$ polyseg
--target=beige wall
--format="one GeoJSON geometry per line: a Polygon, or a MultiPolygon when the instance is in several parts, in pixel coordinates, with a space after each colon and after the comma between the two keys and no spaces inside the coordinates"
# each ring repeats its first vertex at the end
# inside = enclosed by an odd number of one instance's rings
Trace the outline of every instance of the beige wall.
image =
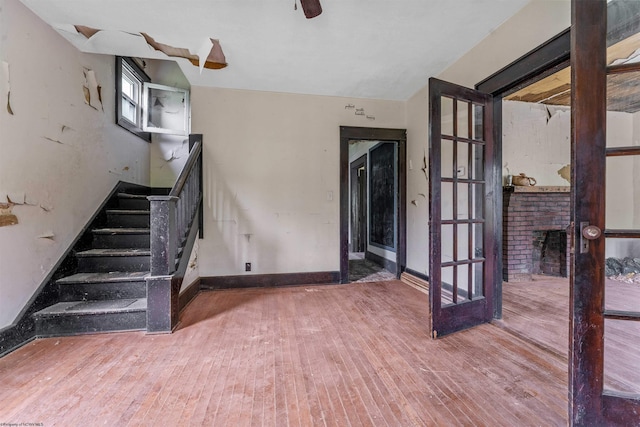
{"type": "MultiPolygon", "coordinates": [[[[533,0],[512,18],[504,23],[463,56],[444,70],[438,78],[472,88],[477,83],[499,70],[570,26],[570,0],[533,0]]],[[[410,166],[407,178],[407,267],[422,273],[428,273],[428,200],[422,195],[428,195],[428,182],[421,168],[425,159],[428,165],[428,85],[407,100],[407,135],[408,139],[407,160],[410,166]]]]}
{"type": "Polygon", "coordinates": [[[6,202],[7,194],[14,201],[27,203],[11,208],[20,222],[16,225],[0,227],[0,328],[10,325],[32,297],[46,276],[103,200],[119,180],[148,185],[149,167],[149,144],[114,124],[114,57],[82,54],[16,0],[0,0],[0,60],[8,64],[10,71],[10,101],[14,116],[7,112],[6,76],[2,73],[0,102],[0,203],[6,202]],[[86,104],[83,96],[84,74],[88,70],[93,70],[102,89],[103,105],[99,103],[94,92],[92,103],[96,108],[86,104]]]}
{"type": "MultiPolygon", "coordinates": [[[[172,188],[188,157],[188,137],[158,133],[152,135],[152,143],[150,147],[150,182],[152,187],[172,188]]],[[[165,85],[190,90],[190,85],[177,63],[171,60],[152,60],[146,60],[147,66],[145,70],[153,82],[165,85]]],[[[181,116],[177,114],[167,114],[164,119],[175,120],[175,127],[181,127],[181,116]]]]}
{"type": "Polygon", "coordinates": [[[205,238],[199,242],[199,269],[201,276],[244,274],[244,262],[252,262],[252,273],[283,273],[339,270],[339,129],[340,125],[372,127],[405,128],[404,102],[380,101],[192,87],[192,132],[204,134],[205,189],[205,238]],[[365,116],[355,115],[355,108],[365,108],[365,116]]]}
{"type": "Polygon", "coordinates": [[[521,173],[536,179],[538,186],[567,186],[571,184],[559,174],[560,170],[569,165],[571,160],[570,150],[571,112],[569,107],[557,106],[548,106],[541,104],[512,101],[503,101],[502,138],[502,168],[506,184],[506,175],[517,175],[521,173]]]}

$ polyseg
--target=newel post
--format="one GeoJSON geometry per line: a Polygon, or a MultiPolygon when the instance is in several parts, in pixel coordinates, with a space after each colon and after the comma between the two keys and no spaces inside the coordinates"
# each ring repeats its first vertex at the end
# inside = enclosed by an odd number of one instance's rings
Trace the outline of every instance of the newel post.
{"type": "Polygon", "coordinates": [[[169,196],[149,196],[151,220],[150,229],[151,257],[150,276],[146,278],[147,286],[147,333],[170,333],[178,323],[179,303],[179,293],[172,282],[172,274],[175,270],[175,266],[177,251],[177,241],[176,204],[179,197],[169,196]]]}

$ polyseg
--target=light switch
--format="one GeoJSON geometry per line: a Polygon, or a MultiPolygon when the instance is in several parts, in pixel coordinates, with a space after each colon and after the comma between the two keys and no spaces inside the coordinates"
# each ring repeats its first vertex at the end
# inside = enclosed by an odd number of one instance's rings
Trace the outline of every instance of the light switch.
{"type": "Polygon", "coordinates": [[[327,201],[333,201],[333,191],[327,191],[327,201]]]}

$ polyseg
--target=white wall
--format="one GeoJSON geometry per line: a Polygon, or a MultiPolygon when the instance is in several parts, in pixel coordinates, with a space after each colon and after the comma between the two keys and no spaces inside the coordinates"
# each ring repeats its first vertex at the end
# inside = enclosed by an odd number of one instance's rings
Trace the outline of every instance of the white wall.
{"type": "MultiPolygon", "coordinates": [[[[152,134],[152,143],[150,147],[150,181],[152,187],[172,188],[188,157],[189,150],[188,137],[168,134],[152,134]]],[[[190,90],[190,85],[177,63],[170,60],[148,60],[145,70],[153,82],[165,85],[190,90]]],[[[171,126],[180,127],[181,116],[176,114],[167,114],[162,118],[177,121],[171,126]]]]}
{"type": "Polygon", "coordinates": [[[192,87],[192,130],[204,134],[205,191],[205,238],[199,242],[199,267],[201,276],[244,274],[244,262],[252,262],[252,273],[283,273],[339,270],[339,129],[341,125],[371,127],[404,128],[404,102],[353,99],[192,87]],[[374,120],[355,114],[350,105],[364,109],[374,120]]]}
{"type": "Polygon", "coordinates": [[[548,106],[541,104],[504,100],[503,104],[502,141],[502,154],[503,176],[506,180],[507,174],[516,175],[524,172],[527,176],[535,178],[538,186],[567,186],[571,183],[558,173],[561,169],[570,164],[571,158],[570,148],[571,114],[569,107],[557,106],[548,106]]]}
{"type": "MultiPolygon", "coordinates": [[[[606,227],[610,229],[634,229],[640,227],[640,217],[635,213],[640,213],[640,181],[638,177],[640,170],[640,161],[631,156],[607,157],[606,190],[606,227]]],[[[640,113],[607,112],[607,147],[639,145],[640,113]]],[[[627,257],[640,257],[640,243],[632,239],[606,239],[606,257],[622,258],[627,257]]]]}
{"type": "Polygon", "coordinates": [[[7,194],[14,201],[27,202],[11,209],[20,222],[16,225],[0,227],[0,328],[10,325],[32,297],[45,277],[110,191],[119,180],[149,185],[149,144],[115,125],[114,88],[114,57],[82,54],[36,17],[17,0],[0,0],[0,59],[10,66],[10,101],[14,116],[7,112],[6,84],[1,83],[0,106],[0,203],[6,202],[7,194]],[[95,92],[92,103],[97,109],[85,104],[83,92],[85,70],[93,70],[102,90],[103,105],[98,104],[95,92]]]}
{"type": "MultiPolygon", "coordinates": [[[[477,83],[499,70],[570,26],[570,0],[532,0],[528,5],[481,41],[472,49],[442,72],[438,78],[472,88],[477,83]]],[[[407,161],[410,165],[407,177],[407,267],[416,271],[428,274],[428,198],[428,181],[422,168],[425,161],[428,165],[428,85],[407,100],[407,161]]]]}

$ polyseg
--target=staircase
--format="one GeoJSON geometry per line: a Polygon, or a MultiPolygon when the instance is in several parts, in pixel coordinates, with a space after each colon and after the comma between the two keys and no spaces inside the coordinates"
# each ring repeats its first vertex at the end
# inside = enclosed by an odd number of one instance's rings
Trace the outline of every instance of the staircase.
{"type": "Polygon", "coordinates": [[[147,294],[146,279],[150,270],[150,221],[149,202],[146,195],[118,193],[99,216],[103,219],[96,228],[89,230],[85,240],[90,243],[90,248],[77,251],[75,255],[77,266],[75,273],[57,280],[59,302],[35,313],[34,318],[36,336],[41,337],[146,329],[147,294]]]}

